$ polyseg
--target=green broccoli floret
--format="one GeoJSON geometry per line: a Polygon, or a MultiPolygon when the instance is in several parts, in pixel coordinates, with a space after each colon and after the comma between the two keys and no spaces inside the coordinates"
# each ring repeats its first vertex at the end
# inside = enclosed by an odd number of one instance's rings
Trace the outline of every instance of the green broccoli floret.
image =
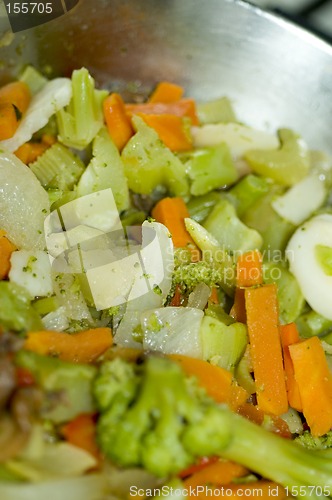
{"type": "Polygon", "coordinates": [[[332,453],[332,431],[329,432],[322,436],[317,437],[312,435],[310,431],[306,430],[294,440],[306,448],[317,450],[325,450],[331,448],[332,453]]]}
{"type": "MultiPolygon", "coordinates": [[[[165,477],[175,474],[192,463],[199,457],[216,455],[239,463],[250,469],[255,473],[288,487],[301,486],[320,487],[332,494],[332,462],[329,454],[306,449],[297,443],[274,434],[241,416],[232,412],[226,405],[221,405],[210,399],[191,379],[187,377],[178,364],[167,358],[150,355],[143,359],[142,363],[134,365],[122,360],[107,361],[95,383],[95,395],[101,411],[97,427],[97,433],[100,446],[105,455],[120,466],[140,466],[160,477],[165,477]]],[[[315,498],[314,493],[309,487],[307,497],[315,498]]]]}

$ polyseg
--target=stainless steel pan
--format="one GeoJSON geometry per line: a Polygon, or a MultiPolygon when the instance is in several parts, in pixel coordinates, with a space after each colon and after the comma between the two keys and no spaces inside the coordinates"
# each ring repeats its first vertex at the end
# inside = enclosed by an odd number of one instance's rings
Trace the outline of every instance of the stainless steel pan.
{"type": "Polygon", "coordinates": [[[3,63],[2,75],[5,79],[23,63],[31,62],[44,70],[51,70],[51,74],[69,74],[72,69],[84,66],[88,67],[101,85],[111,87],[119,86],[137,92],[145,92],[159,80],[166,79],[185,85],[188,94],[203,100],[227,94],[233,99],[240,119],[254,126],[273,129],[283,126],[291,127],[302,133],[312,148],[320,148],[332,153],[332,48],[310,34],[281,19],[242,2],[225,0],[81,0],[76,8],[64,16],[32,30],[27,30],[16,35],[13,43],[8,47],[0,49],[0,57],[3,63]]]}

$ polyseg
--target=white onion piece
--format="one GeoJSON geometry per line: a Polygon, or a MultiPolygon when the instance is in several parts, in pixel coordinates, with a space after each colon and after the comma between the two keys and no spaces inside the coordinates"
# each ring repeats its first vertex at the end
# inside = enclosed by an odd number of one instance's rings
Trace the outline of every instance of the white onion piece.
{"type": "Polygon", "coordinates": [[[44,251],[19,250],[12,253],[11,260],[10,259],[11,266],[9,274],[9,280],[25,288],[29,294],[31,298],[47,296],[52,295],[53,291],[53,285],[52,281],[50,260],[48,254],[44,251]]]}
{"type": "Polygon", "coordinates": [[[298,228],[291,238],[286,249],[286,255],[289,262],[290,271],[294,274],[298,282],[304,297],[311,307],[315,311],[328,319],[332,320],[332,276],[325,273],[316,256],[316,246],[320,245],[332,247],[332,214],[321,214],[311,219],[298,228]]]}
{"type": "Polygon", "coordinates": [[[71,80],[67,78],[56,78],[46,83],[44,87],[33,97],[29,106],[21,121],[19,126],[16,132],[12,138],[0,142],[0,146],[12,152],[17,150],[23,144],[31,139],[33,134],[45,126],[48,122],[52,115],[65,106],[69,104],[72,94],[72,87],[71,80]]]}
{"type": "Polygon", "coordinates": [[[284,194],[275,199],[272,203],[274,210],[283,218],[295,225],[299,225],[304,221],[316,210],[322,205],[326,196],[326,190],[324,182],[318,176],[310,175],[293,186],[284,194]]]}
{"type": "Polygon", "coordinates": [[[192,132],[194,147],[200,148],[201,147],[215,146],[224,142],[229,146],[232,157],[235,159],[241,158],[247,150],[256,149],[277,149],[280,145],[277,136],[264,131],[257,130],[237,123],[220,123],[216,124],[208,124],[201,127],[193,127],[192,132]]]}
{"type": "Polygon", "coordinates": [[[44,220],[49,211],[49,199],[47,194],[31,170],[14,155],[8,152],[0,151],[0,228],[6,231],[9,239],[20,249],[43,249],[45,245],[44,230],[44,220]]]}
{"type": "Polygon", "coordinates": [[[63,331],[70,327],[69,322],[67,317],[65,308],[66,307],[62,306],[55,310],[49,313],[42,318],[42,322],[46,330],[59,331],[63,331]]]}
{"type": "Polygon", "coordinates": [[[180,354],[196,358],[202,358],[202,347],[200,335],[200,327],[204,314],[202,310],[188,307],[165,307],[148,311],[141,315],[141,325],[143,332],[143,348],[146,350],[158,351],[167,354],[180,354]]]}

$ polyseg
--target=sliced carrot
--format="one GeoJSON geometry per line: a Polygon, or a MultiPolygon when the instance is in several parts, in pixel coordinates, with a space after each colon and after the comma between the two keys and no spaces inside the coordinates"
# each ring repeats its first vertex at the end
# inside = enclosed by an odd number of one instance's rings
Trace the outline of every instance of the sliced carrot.
{"type": "Polygon", "coordinates": [[[79,332],[74,334],[52,331],[48,331],[28,332],[24,345],[25,349],[44,355],[56,356],[63,360],[79,363],[89,363],[94,361],[108,349],[113,344],[112,332],[110,328],[96,328],[79,332]]]}
{"type": "Polygon", "coordinates": [[[230,311],[230,316],[234,318],[237,322],[240,322],[246,324],[247,320],[246,316],[245,301],[245,289],[243,288],[238,288],[238,286],[235,290],[234,298],[234,302],[232,307],[230,311]]]}
{"type": "Polygon", "coordinates": [[[41,142],[46,145],[51,146],[57,142],[57,140],[55,136],[51,134],[43,134],[41,138],[41,142]]]}
{"type": "Polygon", "coordinates": [[[17,366],[19,367],[16,367],[16,380],[19,387],[28,387],[34,385],[36,381],[32,373],[27,368],[21,367],[17,366]]]}
{"type": "Polygon", "coordinates": [[[172,114],[153,114],[137,113],[145,122],[148,125],[156,131],[160,139],[170,150],[178,152],[191,150],[193,148],[192,139],[185,122],[183,118],[172,114]]]}
{"type": "Polygon", "coordinates": [[[192,125],[199,125],[199,121],[197,116],[196,105],[194,99],[188,98],[184,98],[174,102],[167,103],[157,102],[151,102],[136,104],[125,104],[125,110],[129,117],[131,117],[137,113],[152,114],[154,115],[159,114],[169,114],[174,115],[180,117],[187,117],[191,119],[192,125]]]}
{"type": "Polygon", "coordinates": [[[170,305],[173,307],[180,307],[182,304],[182,294],[179,285],[176,285],[175,290],[174,296],[172,297],[170,305]]]}
{"type": "Polygon", "coordinates": [[[213,463],[221,459],[217,456],[203,456],[205,457],[200,457],[196,462],[184,469],[179,473],[178,472],[178,477],[184,479],[199,471],[213,463]]]}
{"type": "Polygon", "coordinates": [[[237,261],[237,277],[236,279],[238,287],[247,287],[261,285],[263,282],[262,259],[261,253],[257,250],[253,250],[244,253],[240,255],[237,261]]]}
{"type": "Polygon", "coordinates": [[[18,128],[19,122],[15,109],[13,105],[9,103],[0,103],[0,141],[12,138],[18,128]]]}
{"type": "Polygon", "coordinates": [[[65,437],[66,441],[73,445],[83,449],[92,455],[99,459],[101,458],[99,449],[98,448],[96,440],[96,425],[95,418],[93,414],[81,414],[61,428],[61,434],[65,437]]]}
{"type": "Polygon", "coordinates": [[[298,411],[302,412],[302,404],[298,385],[295,379],[294,369],[292,360],[290,354],[289,350],[289,346],[296,343],[300,341],[299,333],[297,327],[295,323],[292,323],[284,325],[280,325],[280,332],[281,340],[283,351],[284,365],[286,377],[286,387],[290,406],[298,411]]]}
{"type": "Polygon", "coordinates": [[[303,413],[310,428],[311,432],[314,436],[320,436],[329,431],[332,427],[332,377],[320,339],[315,336],[305,340],[289,346],[290,355],[293,363],[295,378],[298,384],[303,409],[303,413]]]}
{"type": "Polygon", "coordinates": [[[196,245],[185,227],[184,219],[189,217],[189,213],[186,205],[183,199],[179,197],[165,197],[158,202],[154,207],[151,214],[155,220],[165,225],[171,234],[174,246],[178,248],[187,247],[190,249],[197,249],[196,245]]]}
{"type": "Polygon", "coordinates": [[[280,415],[286,412],[288,408],[288,404],[283,363],[281,343],[278,322],[278,311],[277,288],[276,284],[270,284],[245,289],[245,300],[250,347],[256,385],[258,406],[263,410],[276,415],[280,415]]]}
{"type": "Polygon", "coordinates": [[[184,480],[184,488],[194,490],[199,486],[212,485],[222,485],[227,484],[234,480],[247,474],[248,470],[244,466],[230,461],[220,459],[217,460],[191,475],[191,476],[184,480]]]}
{"type": "Polygon", "coordinates": [[[0,280],[6,279],[10,270],[11,265],[10,261],[12,253],[17,249],[15,245],[6,237],[6,231],[0,230],[0,280]]]}
{"type": "Polygon", "coordinates": [[[287,493],[283,486],[273,482],[264,480],[259,480],[259,481],[240,483],[235,483],[227,484],[224,488],[227,492],[227,498],[259,498],[265,500],[271,500],[271,498],[275,498],[281,500],[288,498],[287,493]]]}
{"type": "Polygon", "coordinates": [[[210,303],[218,305],[219,303],[218,291],[216,287],[212,287],[211,292],[209,299],[209,301],[210,303]]]}
{"type": "Polygon", "coordinates": [[[238,413],[249,420],[259,425],[265,424],[263,423],[267,421],[268,417],[270,420],[269,430],[279,435],[284,438],[291,439],[292,435],[290,431],[289,427],[285,420],[280,417],[263,411],[254,404],[246,402],[238,408],[237,413],[238,413]]]}
{"type": "Polygon", "coordinates": [[[24,114],[28,107],[30,103],[31,99],[31,95],[30,90],[27,84],[23,82],[19,81],[15,81],[4,86],[0,88],[0,104],[10,104],[16,107],[20,114],[24,114]]]}
{"type": "Polygon", "coordinates": [[[181,99],[184,93],[184,88],[176,84],[167,81],[163,81],[158,83],[155,89],[149,98],[148,103],[170,103],[175,102],[181,99]]]}
{"type": "Polygon", "coordinates": [[[227,403],[231,408],[235,410],[241,406],[248,399],[248,393],[241,387],[237,384],[230,372],[220,367],[203,360],[176,354],[169,355],[169,357],[180,364],[182,368],[187,375],[196,377],[199,384],[204,387],[208,395],[216,401],[220,403],[227,403]]]}
{"type": "Polygon", "coordinates": [[[111,93],[103,102],[103,109],[105,121],[110,135],[118,148],[121,151],[128,141],[133,136],[134,132],[131,122],[126,113],[125,105],[120,95],[116,93],[111,93]]]}
{"type": "Polygon", "coordinates": [[[42,154],[49,148],[49,145],[42,142],[26,142],[16,150],[14,154],[24,163],[28,165],[33,162],[42,154]]]}

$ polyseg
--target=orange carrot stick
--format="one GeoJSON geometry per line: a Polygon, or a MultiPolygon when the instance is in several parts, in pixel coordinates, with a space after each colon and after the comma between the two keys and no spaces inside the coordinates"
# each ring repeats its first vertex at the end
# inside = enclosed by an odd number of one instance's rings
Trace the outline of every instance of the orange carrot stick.
{"type": "Polygon", "coordinates": [[[151,103],[170,103],[175,102],[181,99],[184,93],[184,88],[180,86],[173,83],[166,81],[164,81],[157,84],[156,88],[150,96],[148,102],[151,103]]]}
{"type": "Polygon", "coordinates": [[[204,387],[208,395],[210,396],[218,402],[229,404],[231,408],[235,410],[241,406],[248,399],[248,393],[233,380],[232,374],[228,371],[218,366],[213,365],[206,361],[182,355],[173,354],[168,356],[180,364],[182,368],[187,375],[196,377],[200,385],[204,387]]]}
{"type": "Polygon", "coordinates": [[[99,449],[98,448],[96,440],[96,425],[94,415],[90,414],[79,414],[76,418],[65,425],[61,429],[61,434],[65,437],[66,441],[73,445],[83,449],[92,455],[99,459],[101,458],[99,449]]]}
{"type": "Polygon", "coordinates": [[[209,301],[210,303],[218,305],[219,303],[218,291],[216,287],[212,287],[210,296],[209,297],[209,301]]]}
{"type": "Polygon", "coordinates": [[[118,148],[121,151],[128,141],[133,136],[134,132],[131,122],[126,113],[125,105],[120,95],[116,93],[111,93],[103,102],[103,109],[105,121],[110,135],[118,148]]]}
{"type": "Polygon", "coordinates": [[[42,142],[38,143],[39,142],[26,142],[16,150],[14,154],[24,163],[27,165],[33,162],[42,154],[48,149],[49,145],[42,142]]]}
{"type": "Polygon", "coordinates": [[[234,480],[247,474],[248,470],[243,466],[233,462],[219,459],[210,464],[193,474],[191,476],[184,480],[184,488],[194,490],[199,486],[212,485],[222,485],[227,484],[234,480]]]}
{"type": "Polygon", "coordinates": [[[147,114],[138,112],[137,115],[141,117],[145,122],[148,125],[157,132],[161,140],[170,150],[179,152],[184,151],[188,151],[193,148],[191,136],[182,117],[170,114],[147,114]]]}
{"type": "Polygon", "coordinates": [[[16,107],[20,114],[24,114],[28,107],[30,103],[31,99],[31,94],[28,86],[26,83],[19,81],[15,81],[4,86],[0,88],[0,104],[8,103],[16,107]]]}
{"type": "Polygon", "coordinates": [[[305,340],[289,346],[289,350],[294,368],[295,380],[297,381],[303,409],[303,413],[310,428],[311,432],[314,436],[321,436],[330,430],[332,426],[332,377],[320,339],[315,336],[305,340]]]}
{"type": "Polygon", "coordinates": [[[246,316],[245,301],[245,289],[243,288],[238,288],[238,286],[235,290],[234,301],[233,305],[230,311],[230,316],[234,318],[237,322],[240,322],[246,324],[247,320],[246,316]]]}
{"type": "Polygon", "coordinates": [[[278,312],[277,289],[275,283],[254,288],[245,288],[245,301],[247,318],[247,322],[250,346],[256,384],[258,406],[263,410],[279,416],[288,410],[288,402],[285,381],[280,337],[278,325],[278,312]]]}
{"type": "Polygon", "coordinates": [[[237,277],[236,279],[238,287],[247,287],[261,285],[263,282],[262,259],[261,253],[257,250],[253,250],[244,253],[240,255],[237,261],[237,277]]]}
{"type": "Polygon", "coordinates": [[[11,255],[16,249],[15,245],[6,237],[6,232],[0,229],[0,280],[7,278],[11,266],[10,261],[11,255]]]}
{"type": "Polygon", "coordinates": [[[294,369],[292,360],[290,354],[289,350],[289,346],[296,343],[300,341],[299,333],[297,327],[295,323],[291,323],[286,325],[280,325],[280,332],[281,340],[283,351],[284,365],[286,377],[286,387],[290,406],[298,411],[302,412],[302,404],[298,385],[295,379],[294,369]]]}
{"type": "Polygon", "coordinates": [[[195,248],[195,243],[186,229],[184,219],[189,217],[189,213],[186,205],[183,199],[179,197],[166,197],[157,202],[152,211],[152,217],[157,221],[165,225],[171,234],[174,246],[178,248],[186,247],[191,245],[195,248]]]}
{"type": "Polygon", "coordinates": [[[9,103],[0,103],[0,141],[5,140],[11,138],[15,133],[18,127],[19,123],[17,115],[15,109],[13,105],[9,103]]]}
{"type": "Polygon", "coordinates": [[[53,331],[48,331],[28,332],[24,345],[25,349],[44,355],[56,356],[63,360],[79,363],[89,363],[94,361],[108,349],[113,344],[112,332],[110,328],[96,328],[71,334],[53,331]]]}
{"type": "Polygon", "coordinates": [[[194,99],[188,98],[184,98],[175,102],[167,103],[154,102],[150,102],[138,104],[125,104],[126,112],[130,118],[131,116],[138,113],[151,114],[155,115],[158,114],[169,114],[174,115],[180,117],[187,117],[191,119],[192,125],[198,125],[199,123],[196,110],[196,104],[194,99]]]}

